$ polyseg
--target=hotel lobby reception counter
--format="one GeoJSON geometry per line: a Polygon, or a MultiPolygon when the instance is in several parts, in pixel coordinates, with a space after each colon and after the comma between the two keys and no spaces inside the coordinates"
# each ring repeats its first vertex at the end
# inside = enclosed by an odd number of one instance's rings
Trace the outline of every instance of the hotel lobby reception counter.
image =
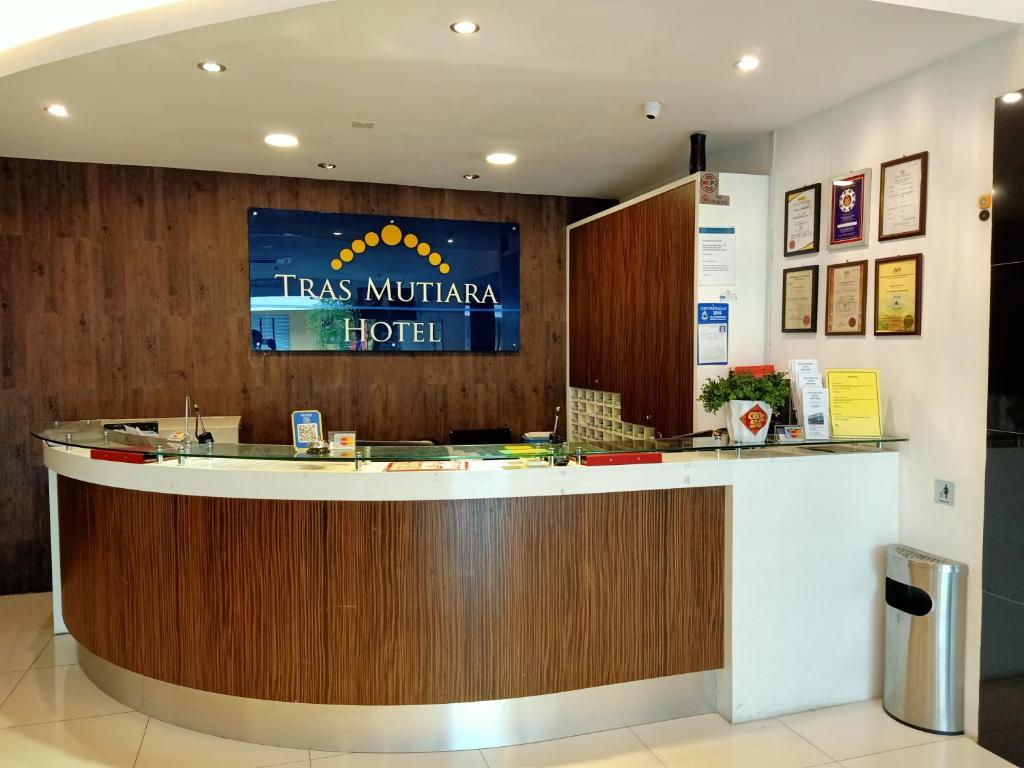
{"type": "Polygon", "coordinates": [[[339,751],[422,751],[486,747],[547,739],[718,710],[733,722],[869,698],[880,692],[882,547],[897,539],[898,451],[860,447],[666,455],[666,463],[630,466],[507,469],[503,461],[479,461],[460,471],[386,472],[384,464],[346,465],[204,458],[137,465],[93,459],[86,449],[47,445],[43,450],[59,521],[62,622],[83,648],[82,669],[114,698],[155,717],[214,734],[282,746],[339,751]]]}

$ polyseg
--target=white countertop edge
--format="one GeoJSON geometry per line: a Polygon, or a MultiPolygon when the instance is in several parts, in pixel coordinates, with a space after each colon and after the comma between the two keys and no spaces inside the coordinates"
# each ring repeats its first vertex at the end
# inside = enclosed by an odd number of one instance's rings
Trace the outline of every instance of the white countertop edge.
{"type": "Polygon", "coordinates": [[[374,464],[357,471],[330,464],[294,465],[283,462],[246,461],[244,468],[238,468],[239,460],[193,458],[180,466],[175,460],[139,465],[91,459],[86,449],[42,446],[46,466],[61,475],[86,482],[139,491],[228,498],[300,500],[340,500],[385,501],[496,498],[623,492],[688,487],[729,486],[736,482],[737,469],[749,463],[862,461],[876,456],[896,455],[895,451],[830,454],[748,455],[737,459],[732,451],[718,458],[713,454],[672,455],[672,459],[659,464],[600,467],[548,467],[508,470],[502,461],[472,462],[470,471],[383,472],[383,464],[374,464]]]}

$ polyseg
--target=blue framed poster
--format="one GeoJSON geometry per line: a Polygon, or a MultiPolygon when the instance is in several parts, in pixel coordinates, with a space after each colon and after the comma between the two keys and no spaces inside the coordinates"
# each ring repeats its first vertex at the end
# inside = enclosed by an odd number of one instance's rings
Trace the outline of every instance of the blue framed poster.
{"type": "Polygon", "coordinates": [[[518,352],[520,348],[520,263],[519,230],[517,223],[467,221],[252,208],[248,211],[251,344],[254,350],[266,352],[310,351],[357,352],[518,352]]]}
{"type": "Polygon", "coordinates": [[[727,365],[728,359],[729,305],[725,303],[697,303],[697,365],[727,365]]]}

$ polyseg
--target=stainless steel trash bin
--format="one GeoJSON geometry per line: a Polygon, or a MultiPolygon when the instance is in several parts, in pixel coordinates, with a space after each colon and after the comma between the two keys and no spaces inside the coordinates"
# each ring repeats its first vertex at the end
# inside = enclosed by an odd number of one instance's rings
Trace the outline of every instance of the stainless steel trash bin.
{"type": "Polygon", "coordinates": [[[885,631],[884,708],[891,717],[909,726],[937,734],[961,734],[964,729],[963,707],[966,583],[967,565],[900,545],[893,545],[887,548],[885,631]]]}

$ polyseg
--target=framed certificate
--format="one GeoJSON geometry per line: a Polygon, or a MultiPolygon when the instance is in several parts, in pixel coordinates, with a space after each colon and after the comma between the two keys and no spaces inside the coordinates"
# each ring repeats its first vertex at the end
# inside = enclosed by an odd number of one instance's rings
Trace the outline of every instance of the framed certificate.
{"type": "Polygon", "coordinates": [[[783,271],[782,312],[782,333],[817,333],[818,281],[818,265],[787,269],[783,271]]]}
{"type": "Polygon", "coordinates": [[[923,152],[881,164],[879,216],[879,240],[884,241],[924,235],[926,230],[927,187],[928,179],[928,152],[923,152]]]}
{"type": "Polygon", "coordinates": [[[795,256],[818,253],[820,245],[821,184],[819,183],[786,192],[785,217],[785,256],[795,256]]]}
{"type": "Polygon", "coordinates": [[[865,335],[866,298],[868,261],[864,260],[828,266],[827,281],[825,329],[826,335],[865,335]]]}
{"type": "Polygon", "coordinates": [[[831,180],[830,189],[829,243],[830,250],[867,244],[869,224],[869,202],[871,183],[871,169],[864,169],[845,176],[836,177],[831,180]]]}
{"type": "Polygon", "coordinates": [[[900,335],[921,335],[922,254],[914,254],[875,260],[875,271],[874,333],[879,336],[900,335]]]}

